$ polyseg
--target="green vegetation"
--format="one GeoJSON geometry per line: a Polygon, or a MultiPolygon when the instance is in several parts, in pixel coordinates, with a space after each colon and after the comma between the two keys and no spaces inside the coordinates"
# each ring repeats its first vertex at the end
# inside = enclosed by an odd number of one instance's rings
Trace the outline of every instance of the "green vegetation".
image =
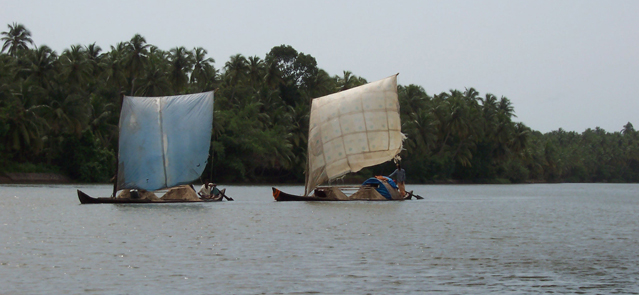
{"type": "MultiPolygon", "coordinates": [[[[116,44],[106,52],[94,44],[71,46],[59,55],[45,45],[35,47],[30,33],[23,25],[13,23],[2,35],[2,51],[0,60],[0,172],[59,172],[81,182],[107,182],[114,174],[118,123],[121,95],[152,96],[181,94],[215,90],[214,132],[212,139],[213,168],[207,167],[203,176],[220,182],[303,182],[305,164],[310,103],[313,98],[365,84],[366,80],[347,71],[333,77],[318,67],[315,58],[285,45],[273,47],[264,57],[232,55],[220,70],[205,49],[178,47],[165,51],[147,43],[144,37],[136,35],[129,41],[116,44]]],[[[508,99],[490,94],[481,95],[475,89],[455,90],[430,96],[422,87],[416,85],[399,86],[403,131],[407,136],[401,156],[411,182],[443,182],[452,181],[498,183],[538,181],[563,182],[639,182],[639,136],[630,122],[619,132],[610,133],[598,128],[579,133],[560,130],[543,135],[514,120],[514,107],[508,99]]],[[[393,164],[388,163],[361,171],[362,176],[392,172],[393,164]]]]}

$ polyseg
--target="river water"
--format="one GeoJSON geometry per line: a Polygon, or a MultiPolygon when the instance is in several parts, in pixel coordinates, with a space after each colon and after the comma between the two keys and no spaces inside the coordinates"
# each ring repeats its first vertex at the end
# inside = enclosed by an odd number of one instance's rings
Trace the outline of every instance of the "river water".
{"type": "MultiPolygon", "coordinates": [[[[104,185],[0,185],[0,294],[340,294],[435,294],[522,293],[639,294],[639,184],[535,184],[528,185],[408,185],[426,199],[400,202],[273,202],[270,186],[227,186],[227,194],[236,201],[217,203],[111,205],[80,205],[75,192],[78,188],[93,196],[109,196],[112,187],[104,185]]],[[[302,186],[283,186],[282,191],[299,194],[304,190],[302,186]]]]}

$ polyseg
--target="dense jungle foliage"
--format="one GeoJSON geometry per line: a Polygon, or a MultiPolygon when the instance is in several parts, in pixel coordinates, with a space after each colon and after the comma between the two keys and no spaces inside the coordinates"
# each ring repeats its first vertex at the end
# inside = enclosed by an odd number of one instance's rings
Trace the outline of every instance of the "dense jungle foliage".
{"type": "MultiPolygon", "coordinates": [[[[216,90],[212,145],[213,167],[207,167],[203,176],[219,182],[304,182],[309,111],[311,99],[367,83],[365,79],[347,71],[333,77],[320,68],[313,56],[299,52],[287,45],[275,46],[264,57],[233,55],[219,69],[204,48],[176,47],[166,51],[149,44],[140,34],[104,50],[95,44],[73,45],[59,54],[45,45],[35,46],[30,33],[23,25],[14,23],[2,35],[2,52],[0,56],[0,172],[58,172],[82,182],[107,182],[114,176],[120,99],[121,95],[160,96],[216,90]]],[[[482,95],[473,88],[430,95],[419,85],[398,86],[403,131],[407,137],[401,157],[410,183],[446,182],[450,181],[515,183],[533,181],[568,182],[639,182],[639,136],[630,122],[619,132],[607,132],[599,128],[578,133],[559,130],[544,134],[532,130],[522,123],[514,121],[515,111],[509,99],[491,94],[482,95]]],[[[360,171],[361,178],[377,174],[389,174],[395,168],[391,162],[360,171]]]]}

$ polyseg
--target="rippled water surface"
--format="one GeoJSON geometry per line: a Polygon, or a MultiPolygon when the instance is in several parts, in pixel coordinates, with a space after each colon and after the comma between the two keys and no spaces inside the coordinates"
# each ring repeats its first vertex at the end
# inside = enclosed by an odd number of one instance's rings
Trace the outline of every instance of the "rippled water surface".
{"type": "MultiPolygon", "coordinates": [[[[320,293],[324,294],[487,293],[582,293],[586,294],[639,293],[639,184],[538,184],[533,185],[421,185],[408,187],[426,199],[400,202],[274,202],[268,186],[229,186],[226,191],[236,202],[138,205],[80,205],[75,190],[79,188],[93,196],[107,196],[111,186],[34,186],[0,185],[0,294],[289,294],[320,293]]],[[[291,186],[281,188],[289,193],[301,193],[304,187],[291,186]]]]}

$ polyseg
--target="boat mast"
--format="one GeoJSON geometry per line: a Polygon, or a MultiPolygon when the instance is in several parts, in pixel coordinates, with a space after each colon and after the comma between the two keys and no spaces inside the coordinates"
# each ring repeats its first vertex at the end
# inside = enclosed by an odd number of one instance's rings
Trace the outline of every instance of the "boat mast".
{"type": "MultiPolygon", "coordinates": [[[[116,197],[117,189],[118,178],[119,168],[119,131],[118,133],[118,143],[115,147],[115,165],[116,163],[115,172],[114,183],[112,197],[114,198],[116,197]]],[[[123,91],[120,91],[119,106],[120,106],[119,110],[120,115],[122,109],[124,93],[123,91]]]]}
{"type": "MultiPolygon", "coordinates": [[[[209,176],[209,182],[207,183],[213,183],[213,157],[214,159],[213,150],[213,140],[215,136],[215,132],[214,127],[215,126],[214,121],[214,117],[212,121],[211,132],[211,136],[209,140],[209,159],[208,157],[210,169],[209,176]]],[[[213,91],[214,96],[216,91],[217,92],[219,88],[217,88],[213,90],[213,91]]],[[[214,116],[214,107],[213,109],[213,118],[214,116]]]]}

